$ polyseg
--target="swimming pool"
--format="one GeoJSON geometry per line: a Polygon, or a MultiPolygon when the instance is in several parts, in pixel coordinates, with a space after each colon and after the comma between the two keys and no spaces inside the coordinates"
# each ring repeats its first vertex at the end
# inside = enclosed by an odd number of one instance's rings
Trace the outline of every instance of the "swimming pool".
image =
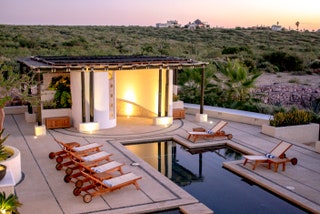
{"type": "Polygon", "coordinates": [[[130,145],[126,145],[126,148],[154,167],[161,173],[169,178],[216,213],[286,213],[308,213],[298,207],[276,196],[264,189],[223,168],[222,163],[228,161],[242,159],[242,154],[230,148],[224,147],[215,147],[193,150],[189,150],[173,141],[165,141],[163,142],[154,142],[130,145]]]}

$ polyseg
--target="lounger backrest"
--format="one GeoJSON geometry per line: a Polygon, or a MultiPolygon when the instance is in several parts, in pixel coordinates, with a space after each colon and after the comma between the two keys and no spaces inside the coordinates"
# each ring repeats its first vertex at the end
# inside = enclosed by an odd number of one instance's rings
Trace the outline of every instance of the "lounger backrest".
{"type": "Polygon", "coordinates": [[[282,141],[269,153],[271,154],[275,156],[275,157],[279,157],[285,153],[285,152],[293,145],[284,141],[282,141]]]}
{"type": "Polygon", "coordinates": [[[214,126],[211,130],[214,134],[215,133],[219,131],[225,126],[227,125],[227,122],[221,120],[221,121],[214,126]]]}

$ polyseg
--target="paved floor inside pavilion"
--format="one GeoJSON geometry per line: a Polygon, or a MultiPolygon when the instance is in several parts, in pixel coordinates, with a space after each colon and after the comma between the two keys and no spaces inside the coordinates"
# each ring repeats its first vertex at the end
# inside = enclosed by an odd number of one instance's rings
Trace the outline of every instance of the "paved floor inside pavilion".
{"type": "MultiPolygon", "coordinates": [[[[7,115],[5,121],[5,132],[11,134],[6,144],[17,147],[21,152],[23,179],[15,188],[16,193],[23,205],[19,210],[22,213],[87,213],[148,213],[165,209],[177,208],[186,205],[198,204],[198,200],[187,193],[123,147],[121,143],[147,141],[155,139],[174,138],[187,146],[193,147],[226,143],[249,153],[264,153],[271,150],[280,140],[263,135],[260,127],[230,121],[225,131],[234,135],[233,140],[201,141],[196,144],[186,140],[187,135],[186,131],[199,126],[206,128],[211,127],[210,121],[216,123],[217,119],[211,117],[207,123],[197,123],[193,115],[187,115],[186,120],[175,120],[173,125],[168,127],[152,126],[152,119],[138,118],[118,118],[118,127],[89,134],[78,133],[74,128],[66,129],[47,130],[46,136],[34,137],[34,124],[26,123],[23,115],[7,115]],[[113,153],[112,159],[125,163],[124,171],[134,173],[143,177],[138,182],[141,189],[137,191],[133,185],[125,187],[119,190],[96,197],[89,203],[84,203],[81,197],[72,195],[74,184],[63,182],[64,171],[56,171],[55,166],[55,161],[48,158],[49,152],[61,150],[59,146],[55,143],[54,138],[67,142],[76,141],[82,144],[95,142],[103,144],[103,150],[113,153]],[[141,166],[130,166],[134,162],[138,162],[141,166]]],[[[311,147],[291,142],[295,145],[287,153],[287,157],[298,157],[298,165],[287,164],[287,171],[274,172],[261,163],[255,171],[251,170],[252,164],[242,165],[243,161],[235,161],[223,164],[225,167],[240,174],[281,195],[312,212],[320,214],[320,155],[311,147]]]]}

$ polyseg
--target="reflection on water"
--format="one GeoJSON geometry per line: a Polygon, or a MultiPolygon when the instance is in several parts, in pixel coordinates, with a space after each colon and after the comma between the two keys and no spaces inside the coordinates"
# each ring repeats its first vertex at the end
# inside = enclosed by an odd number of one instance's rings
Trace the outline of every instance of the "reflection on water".
{"type": "Polygon", "coordinates": [[[230,148],[226,147],[217,147],[199,148],[190,150],[172,141],[167,141],[163,142],[159,142],[130,145],[127,145],[126,147],[151,165],[164,175],[169,178],[173,181],[180,186],[184,186],[189,185],[193,182],[203,182],[204,178],[202,170],[203,170],[203,154],[207,152],[214,153],[225,160],[238,160],[242,158],[242,154],[230,148]],[[180,152],[184,151],[194,156],[194,160],[193,165],[197,165],[197,169],[193,170],[189,169],[183,165],[179,164],[180,152]]]}
{"type": "Polygon", "coordinates": [[[157,142],[129,145],[125,145],[128,149],[138,156],[192,195],[211,209],[216,213],[305,213],[304,211],[285,201],[275,196],[269,192],[251,183],[247,182],[242,178],[223,168],[222,163],[228,161],[239,160],[242,158],[242,154],[230,148],[226,147],[199,148],[190,150],[172,141],[167,141],[163,142],[157,142]]]}

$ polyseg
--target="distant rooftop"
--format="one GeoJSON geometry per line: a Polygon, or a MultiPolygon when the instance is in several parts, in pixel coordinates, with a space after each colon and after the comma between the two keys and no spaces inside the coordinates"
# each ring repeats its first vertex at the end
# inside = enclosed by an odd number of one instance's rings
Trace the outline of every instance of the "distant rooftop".
{"type": "Polygon", "coordinates": [[[87,67],[92,67],[96,69],[109,69],[113,70],[126,69],[136,69],[157,68],[161,67],[165,68],[169,67],[171,68],[194,67],[200,67],[209,63],[205,62],[201,62],[190,59],[180,58],[176,57],[158,56],[30,56],[32,57],[18,59],[18,62],[28,67],[33,70],[40,69],[76,69],[78,70],[87,67]]]}

